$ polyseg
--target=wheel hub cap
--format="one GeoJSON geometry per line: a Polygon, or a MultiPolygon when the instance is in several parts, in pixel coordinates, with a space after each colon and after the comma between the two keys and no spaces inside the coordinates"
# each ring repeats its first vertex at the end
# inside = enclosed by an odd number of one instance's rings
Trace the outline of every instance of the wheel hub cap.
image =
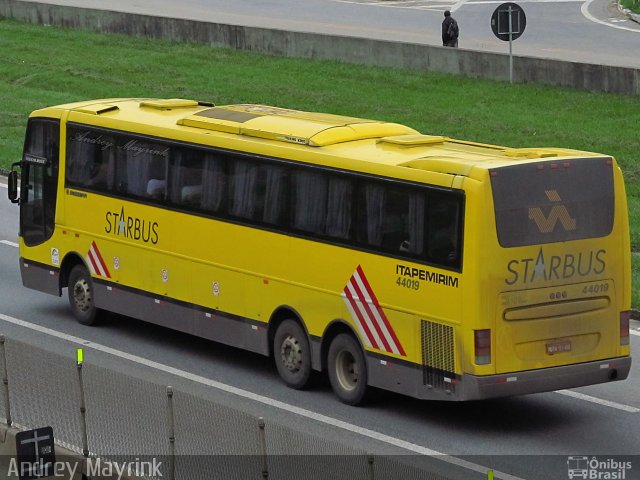
{"type": "Polygon", "coordinates": [[[91,293],[90,288],[88,284],[85,280],[81,279],[76,282],[74,286],[74,292],[73,292],[75,304],[78,309],[83,312],[88,311],[91,307],[91,293]]]}
{"type": "Polygon", "coordinates": [[[302,350],[298,341],[293,336],[287,336],[283,341],[280,352],[283,365],[291,372],[295,372],[299,370],[303,359],[302,350]]]}
{"type": "Polygon", "coordinates": [[[343,351],[338,354],[336,361],[336,372],[338,380],[343,388],[350,391],[356,388],[358,382],[359,372],[358,364],[350,353],[346,351],[343,351]]]}

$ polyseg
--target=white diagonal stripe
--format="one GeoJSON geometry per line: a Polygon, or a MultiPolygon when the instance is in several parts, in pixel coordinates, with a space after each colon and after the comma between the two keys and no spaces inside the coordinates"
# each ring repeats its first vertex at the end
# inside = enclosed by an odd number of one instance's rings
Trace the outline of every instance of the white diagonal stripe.
{"type": "Polygon", "coordinates": [[[97,273],[94,268],[90,258],[91,254],[91,252],[89,252],[85,258],[85,262],[87,265],[89,269],[91,274],[97,274],[97,273]]]}
{"type": "Polygon", "coordinates": [[[361,338],[365,340],[365,346],[372,347],[371,341],[370,340],[363,327],[359,321],[355,312],[352,307],[351,303],[347,297],[346,293],[343,292],[341,295],[346,306],[350,314],[360,333],[361,338]]]}
{"type": "Polygon", "coordinates": [[[373,313],[374,319],[373,319],[379,326],[387,342],[391,347],[393,353],[400,354],[399,348],[396,344],[378,310],[378,304],[374,303],[365,284],[357,271],[355,272],[353,279],[357,282],[360,289],[365,297],[367,302],[370,306],[373,313]]]}
{"type": "MultiPolygon", "coordinates": [[[[384,345],[380,338],[376,329],[372,322],[372,320],[365,310],[361,300],[357,296],[351,281],[347,284],[347,288],[349,291],[349,293],[354,300],[358,310],[362,315],[372,336],[373,336],[378,349],[383,349],[384,345]]],[[[359,321],[358,317],[355,318],[359,321]]]]}
{"type": "Polygon", "coordinates": [[[103,277],[107,278],[108,276],[106,273],[106,269],[102,262],[101,263],[100,257],[97,252],[97,246],[93,243],[92,243],[89,254],[96,264],[99,271],[98,274],[103,277]]]}

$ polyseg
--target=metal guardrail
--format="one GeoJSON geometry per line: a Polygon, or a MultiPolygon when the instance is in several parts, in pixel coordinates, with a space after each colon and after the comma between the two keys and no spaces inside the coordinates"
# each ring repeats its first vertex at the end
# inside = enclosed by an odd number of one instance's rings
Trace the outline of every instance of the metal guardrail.
{"type": "Polygon", "coordinates": [[[89,363],[79,363],[65,357],[0,335],[0,371],[4,384],[0,391],[0,416],[8,424],[33,427],[53,426],[57,443],[87,457],[107,459],[113,462],[149,461],[153,458],[160,468],[156,473],[143,478],[170,480],[209,480],[213,478],[272,479],[300,478],[302,472],[306,479],[368,480],[397,479],[447,480],[442,476],[417,465],[419,457],[411,456],[412,462],[402,461],[403,457],[375,456],[337,440],[312,435],[172,388],[136,378],[89,363]]]}

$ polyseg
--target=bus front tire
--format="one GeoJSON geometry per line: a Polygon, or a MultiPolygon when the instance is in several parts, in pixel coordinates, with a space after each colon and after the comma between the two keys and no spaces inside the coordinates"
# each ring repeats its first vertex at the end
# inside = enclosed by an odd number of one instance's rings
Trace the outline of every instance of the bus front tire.
{"type": "Polygon", "coordinates": [[[328,356],[328,372],[330,383],[335,394],[342,402],[351,405],[358,405],[364,402],[367,391],[367,369],[365,356],[357,340],[350,334],[342,333],[334,338],[330,345],[328,356]]]}
{"type": "Polygon", "coordinates": [[[289,387],[296,389],[302,389],[308,386],[311,376],[311,352],[308,338],[305,332],[299,324],[293,320],[285,320],[277,328],[274,338],[273,350],[276,367],[280,376],[289,387]]]}
{"type": "Polygon", "coordinates": [[[93,284],[92,279],[87,269],[82,265],[76,265],[70,272],[68,284],[68,293],[69,303],[73,314],[79,323],[86,325],[93,325],[97,323],[99,319],[99,311],[95,306],[93,284]]]}

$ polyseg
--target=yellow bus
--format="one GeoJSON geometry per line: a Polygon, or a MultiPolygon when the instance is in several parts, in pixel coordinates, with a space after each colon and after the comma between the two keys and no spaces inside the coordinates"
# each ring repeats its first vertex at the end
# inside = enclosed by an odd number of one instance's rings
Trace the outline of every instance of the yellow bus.
{"type": "Polygon", "coordinates": [[[82,324],[91,324],[110,311],[273,357],[278,372],[286,384],[298,390],[307,386],[314,371],[327,373],[336,396],[345,403],[359,404],[371,386],[427,400],[471,400],[555,390],[626,379],[629,371],[630,251],[626,198],[622,174],[612,156],[559,148],[507,148],[424,134],[401,124],[247,104],[223,106],[183,99],[103,99],[45,108],[30,114],[23,156],[9,176],[9,197],[20,204],[20,267],[24,286],[60,296],[66,287],[72,312],[82,324]],[[17,167],[21,169],[19,198],[17,167]]]}

